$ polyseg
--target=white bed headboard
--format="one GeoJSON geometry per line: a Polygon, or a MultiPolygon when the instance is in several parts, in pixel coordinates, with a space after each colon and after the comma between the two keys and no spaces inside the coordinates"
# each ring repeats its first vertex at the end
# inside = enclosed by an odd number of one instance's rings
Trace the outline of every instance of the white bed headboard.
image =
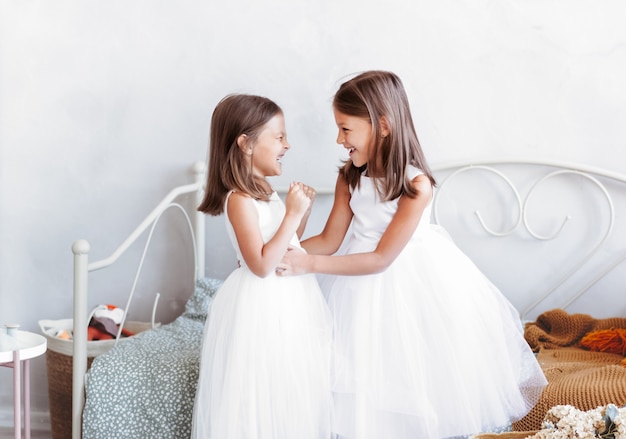
{"type": "Polygon", "coordinates": [[[567,308],[571,311],[610,316],[626,314],[626,303],[619,303],[626,267],[626,229],[623,225],[626,217],[626,176],[593,167],[563,162],[526,160],[483,160],[474,162],[455,163],[436,166],[434,171],[439,183],[433,206],[433,220],[446,228],[456,242],[515,305],[524,319],[534,319],[539,313],[551,308],[567,308]]]}

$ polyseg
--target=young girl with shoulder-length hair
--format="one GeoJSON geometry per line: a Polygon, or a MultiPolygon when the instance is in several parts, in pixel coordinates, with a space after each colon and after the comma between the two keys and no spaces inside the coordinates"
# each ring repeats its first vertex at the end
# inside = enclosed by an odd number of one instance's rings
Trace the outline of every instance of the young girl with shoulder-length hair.
{"type": "Polygon", "coordinates": [[[464,436],[506,428],[526,414],[537,401],[546,380],[524,337],[517,311],[452,241],[442,228],[430,223],[431,204],[435,183],[418,142],[405,91],[400,79],[392,72],[370,71],[356,76],[341,85],[332,102],[338,133],[337,142],[348,150],[349,158],[339,172],[332,210],[322,233],[301,242],[308,254],[297,250],[289,251],[283,260],[281,275],[319,273],[331,275],[325,292],[334,320],[333,394],[335,403],[336,433],[343,439],[436,439],[464,436]],[[345,236],[346,244],[337,255],[345,236]]]}
{"type": "Polygon", "coordinates": [[[241,264],[229,275],[213,300],[205,326],[193,419],[193,439],[329,439],[331,434],[332,409],[329,374],[330,370],[331,317],[314,275],[285,278],[275,276],[276,268],[289,245],[299,247],[299,239],[309,213],[315,191],[301,183],[292,183],[284,205],[266,178],[281,174],[281,159],[289,148],[282,110],[272,101],[264,97],[248,95],[229,95],[218,104],[212,116],[206,194],[198,209],[212,215],[225,214],[227,231],[241,264]]]}

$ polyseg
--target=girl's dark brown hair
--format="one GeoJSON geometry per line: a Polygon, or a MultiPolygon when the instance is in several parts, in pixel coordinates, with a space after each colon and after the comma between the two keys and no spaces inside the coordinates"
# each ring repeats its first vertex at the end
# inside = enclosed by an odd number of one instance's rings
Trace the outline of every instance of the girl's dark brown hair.
{"type": "Polygon", "coordinates": [[[396,74],[385,71],[368,71],[360,74],[342,84],[332,100],[334,109],[346,115],[362,118],[369,121],[372,127],[372,143],[370,147],[370,156],[366,165],[358,168],[348,159],[339,171],[353,189],[358,186],[361,174],[367,169],[369,177],[373,178],[377,189],[383,200],[391,200],[403,195],[413,197],[417,195],[406,173],[409,164],[419,168],[429,179],[434,187],[436,183],[425,158],[416,134],[408,100],[403,84],[396,74]],[[389,130],[388,136],[382,137],[380,122],[384,116],[389,130]]]}
{"type": "Polygon", "coordinates": [[[253,175],[248,158],[238,145],[237,140],[242,134],[247,135],[247,141],[254,145],[263,126],[275,116],[282,113],[281,107],[266,97],[242,94],[234,94],[227,96],[220,101],[214,110],[211,121],[207,177],[204,197],[197,210],[212,215],[220,215],[224,210],[224,205],[226,197],[229,191],[236,190],[243,192],[258,200],[268,200],[269,196],[265,184],[253,175]]]}

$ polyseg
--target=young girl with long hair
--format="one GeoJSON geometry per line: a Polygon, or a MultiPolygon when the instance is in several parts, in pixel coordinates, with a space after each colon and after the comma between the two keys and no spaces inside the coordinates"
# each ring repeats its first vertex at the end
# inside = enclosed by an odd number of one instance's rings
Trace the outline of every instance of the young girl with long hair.
{"type": "Polygon", "coordinates": [[[207,181],[205,196],[198,209],[213,216],[225,213],[228,234],[236,251],[240,266],[229,275],[213,300],[205,327],[193,421],[193,438],[205,439],[330,439],[332,408],[329,373],[330,365],[331,317],[314,275],[286,278],[276,277],[275,270],[289,245],[297,247],[315,192],[303,183],[291,183],[284,205],[266,178],[281,174],[281,160],[289,148],[282,110],[272,101],[264,97],[238,94],[227,96],[217,105],[212,116],[207,181]]]}
{"type": "Polygon", "coordinates": [[[308,254],[297,250],[289,251],[283,260],[281,275],[320,273],[332,275],[325,292],[334,320],[333,390],[337,433],[343,439],[439,439],[497,430],[524,416],[536,402],[546,381],[541,369],[525,340],[517,311],[452,241],[442,228],[430,223],[431,205],[435,182],[418,141],[404,87],[397,75],[382,70],[362,73],[342,84],[333,99],[333,109],[338,131],[337,142],[348,150],[349,158],[339,172],[332,209],[322,233],[301,242],[308,254]],[[351,234],[336,255],[351,225],[351,234]]]}

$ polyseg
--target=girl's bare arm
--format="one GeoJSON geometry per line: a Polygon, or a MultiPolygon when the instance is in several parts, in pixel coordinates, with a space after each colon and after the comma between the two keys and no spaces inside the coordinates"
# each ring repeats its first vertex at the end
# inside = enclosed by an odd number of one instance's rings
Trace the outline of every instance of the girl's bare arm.
{"type": "Polygon", "coordinates": [[[343,177],[339,176],[336,183],[334,200],[332,208],[324,228],[321,233],[302,241],[302,246],[309,254],[330,255],[336,252],[342,243],[348,229],[353,216],[352,210],[349,205],[350,197],[350,193],[348,185],[343,177]]]}
{"type": "Polygon", "coordinates": [[[243,259],[250,270],[259,277],[265,277],[271,273],[273,273],[287,250],[290,240],[296,232],[304,213],[308,207],[310,200],[298,185],[292,185],[286,198],[286,213],[276,233],[268,242],[264,244],[258,222],[258,213],[252,199],[246,194],[235,192],[229,198],[227,209],[227,213],[234,230],[243,259]]]}
{"type": "Polygon", "coordinates": [[[297,233],[298,239],[300,239],[304,233],[315,199],[316,194],[315,189],[311,187],[302,183],[297,183],[300,184],[304,193],[310,200],[310,204],[308,208],[304,214],[301,221],[296,233],[297,233]]]}
{"type": "Polygon", "coordinates": [[[398,210],[381,238],[375,250],[371,252],[337,256],[331,256],[311,254],[308,255],[295,250],[287,252],[280,267],[284,269],[281,275],[312,273],[320,273],[340,275],[361,275],[378,273],[384,271],[397,257],[413,234],[420,220],[424,210],[432,196],[432,186],[427,176],[419,175],[412,182],[418,193],[417,197],[413,198],[401,196],[398,203],[398,210]]]}

